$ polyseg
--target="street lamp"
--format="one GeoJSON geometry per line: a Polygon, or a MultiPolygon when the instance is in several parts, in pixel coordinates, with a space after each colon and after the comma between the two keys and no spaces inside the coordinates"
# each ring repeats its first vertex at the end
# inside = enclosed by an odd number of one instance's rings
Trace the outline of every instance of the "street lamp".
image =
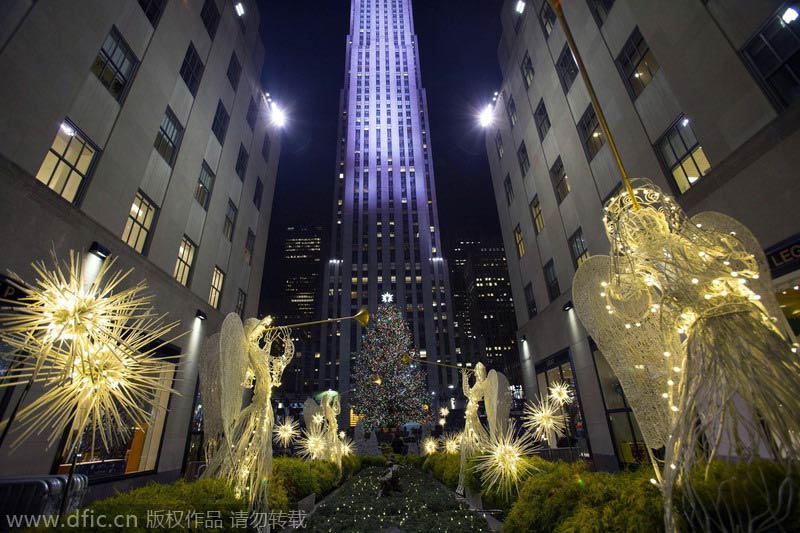
{"type": "Polygon", "coordinates": [[[492,124],[493,120],[493,107],[491,104],[487,104],[487,105],[480,113],[478,117],[478,121],[480,126],[484,128],[488,128],[492,124]]]}

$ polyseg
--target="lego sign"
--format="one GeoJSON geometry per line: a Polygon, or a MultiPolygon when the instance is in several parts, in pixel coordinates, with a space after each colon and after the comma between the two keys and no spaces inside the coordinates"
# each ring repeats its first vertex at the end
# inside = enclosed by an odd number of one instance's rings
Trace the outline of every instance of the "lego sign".
{"type": "Polygon", "coordinates": [[[765,251],[768,262],[773,278],[777,278],[799,269],[800,269],[800,234],[797,234],[792,237],[783,241],[765,251]]]}

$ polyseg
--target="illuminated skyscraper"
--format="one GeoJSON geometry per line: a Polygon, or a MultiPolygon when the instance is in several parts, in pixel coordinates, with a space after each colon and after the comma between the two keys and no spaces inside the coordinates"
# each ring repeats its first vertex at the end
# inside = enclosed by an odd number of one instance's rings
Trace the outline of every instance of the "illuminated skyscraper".
{"type": "MultiPolygon", "coordinates": [[[[346,47],[344,87],[340,95],[340,118],[332,226],[332,255],[325,270],[322,313],[327,317],[349,316],[363,305],[374,311],[387,293],[405,314],[421,358],[455,365],[455,355],[447,261],[442,257],[425,91],[422,86],[417,43],[410,0],[351,0],[350,29],[346,47]]],[[[362,330],[353,321],[322,330],[321,356],[315,369],[319,389],[348,390],[362,330]]],[[[434,398],[443,399],[453,394],[459,379],[454,369],[427,365],[428,382],[434,398]]]]}

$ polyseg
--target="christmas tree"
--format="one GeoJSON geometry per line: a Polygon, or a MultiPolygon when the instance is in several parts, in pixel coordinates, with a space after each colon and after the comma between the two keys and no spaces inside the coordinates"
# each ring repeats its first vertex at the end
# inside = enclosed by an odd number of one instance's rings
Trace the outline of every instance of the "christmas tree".
{"type": "Polygon", "coordinates": [[[388,302],[379,307],[362,341],[360,354],[356,362],[354,377],[354,390],[353,409],[355,414],[363,417],[365,427],[370,430],[385,427],[394,427],[407,422],[427,422],[430,416],[429,397],[426,387],[426,376],[410,359],[416,359],[411,334],[396,307],[388,302]]]}

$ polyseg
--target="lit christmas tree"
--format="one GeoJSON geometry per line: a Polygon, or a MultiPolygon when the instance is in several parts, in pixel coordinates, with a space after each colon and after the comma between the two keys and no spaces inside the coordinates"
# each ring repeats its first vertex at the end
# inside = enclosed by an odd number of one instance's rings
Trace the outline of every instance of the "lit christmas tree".
{"type": "Polygon", "coordinates": [[[370,430],[385,427],[394,427],[407,422],[427,423],[430,418],[429,397],[426,386],[426,374],[410,364],[408,357],[416,358],[410,332],[397,309],[391,302],[391,297],[384,294],[384,304],[379,307],[361,343],[361,351],[356,364],[354,378],[355,388],[353,406],[355,414],[363,417],[365,427],[370,430]]]}

